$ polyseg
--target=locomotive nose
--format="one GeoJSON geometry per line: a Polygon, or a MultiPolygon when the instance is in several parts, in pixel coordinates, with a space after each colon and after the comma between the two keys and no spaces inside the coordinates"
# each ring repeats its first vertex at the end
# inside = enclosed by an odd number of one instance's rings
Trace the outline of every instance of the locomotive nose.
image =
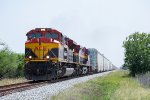
{"type": "Polygon", "coordinates": [[[26,48],[25,53],[25,58],[31,60],[41,58],[43,57],[40,55],[40,50],[36,47],[31,46],[33,47],[31,48],[26,48]]]}
{"type": "Polygon", "coordinates": [[[25,49],[26,47],[25,51],[25,55],[26,59],[33,60],[40,59],[44,59],[44,55],[46,55],[47,51],[47,44],[43,43],[42,42],[41,38],[37,38],[30,40],[30,42],[27,42],[25,45],[25,49]]]}
{"type": "Polygon", "coordinates": [[[58,57],[58,53],[59,53],[58,51],[59,45],[58,43],[54,43],[50,37],[50,39],[46,38],[35,38],[31,39],[32,40],[26,42],[25,46],[26,50],[25,48],[25,53],[26,57],[25,55],[26,60],[51,60],[49,59],[54,58],[58,57]]]}

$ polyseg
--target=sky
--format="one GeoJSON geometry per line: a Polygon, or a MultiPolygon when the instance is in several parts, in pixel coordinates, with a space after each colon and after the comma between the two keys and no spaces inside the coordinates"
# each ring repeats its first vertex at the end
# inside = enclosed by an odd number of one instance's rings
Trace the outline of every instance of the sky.
{"type": "Polygon", "coordinates": [[[20,53],[24,53],[25,49],[26,33],[32,29],[37,28],[52,28],[56,29],[69,37],[74,40],[79,44],[85,47],[90,48],[95,48],[110,60],[115,66],[119,67],[123,65],[124,61],[124,48],[122,47],[123,43],[127,36],[135,32],[145,32],[150,33],[150,0],[0,0],[0,40],[8,44],[9,48],[15,52],[20,53]]]}

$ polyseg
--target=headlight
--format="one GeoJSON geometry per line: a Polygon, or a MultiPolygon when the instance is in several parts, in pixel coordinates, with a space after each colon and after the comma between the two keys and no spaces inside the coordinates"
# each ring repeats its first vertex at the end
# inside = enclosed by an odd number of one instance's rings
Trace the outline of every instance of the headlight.
{"type": "Polygon", "coordinates": [[[45,57],[48,59],[51,57],[47,56],[45,57]]]}
{"type": "Polygon", "coordinates": [[[29,59],[33,58],[31,57],[33,56],[29,56],[29,59]]]}

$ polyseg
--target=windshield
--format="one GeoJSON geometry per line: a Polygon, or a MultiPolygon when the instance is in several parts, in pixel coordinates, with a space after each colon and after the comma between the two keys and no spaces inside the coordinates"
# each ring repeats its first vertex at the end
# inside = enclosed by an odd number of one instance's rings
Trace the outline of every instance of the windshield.
{"type": "Polygon", "coordinates": [[[56,33],[46,33],[45,36],[47,38],[56,38],[54,39],[58,38],[58,34],[56,33]]]}
{"type": "Polygon", "coordinates": [[[35,38],[40,38],[41,37],[41,33],[31,33],[33,34],[29,34],[28,36],[30,39],[35,38]]]}

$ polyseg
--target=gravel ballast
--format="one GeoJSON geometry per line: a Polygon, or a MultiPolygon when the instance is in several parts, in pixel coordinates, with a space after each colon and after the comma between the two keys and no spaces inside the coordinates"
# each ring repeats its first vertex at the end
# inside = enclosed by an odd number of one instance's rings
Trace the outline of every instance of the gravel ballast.
{"type": "Polygon", "coordinates": [[[100,73],[92,75],[82,77],[78,78],[76,78],[60,82],[55,83],[40,87],[29,90],[27,90],[20,92],[15,93],[0,97],[0,100],[50,100],[51,96],[56,95],[60,92],[62,92],[64,89],[69,88],[76,84],[80,83],[85,82],[96,77],[99,77],[107,74],[110,72],[103,72],[105,73],[100,73]]]}

